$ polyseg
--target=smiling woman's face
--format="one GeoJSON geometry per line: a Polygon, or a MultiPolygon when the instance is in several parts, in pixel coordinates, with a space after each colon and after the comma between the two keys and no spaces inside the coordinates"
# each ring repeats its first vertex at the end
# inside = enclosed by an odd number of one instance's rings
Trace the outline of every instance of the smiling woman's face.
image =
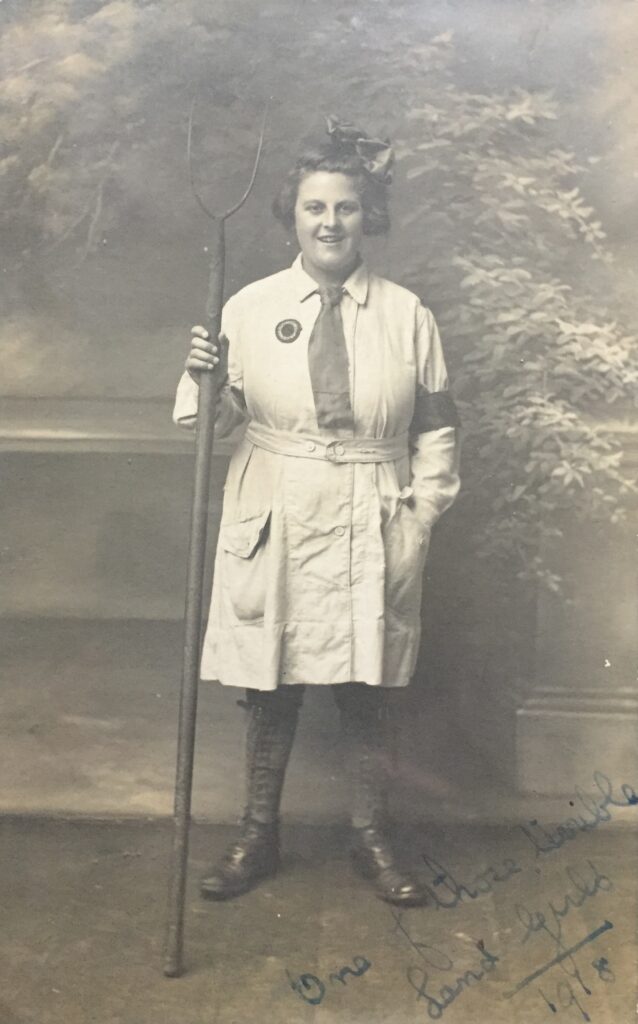
{"type": "Polygon", "coordinates": [[[295,208],[295,228],[302,253],[304,269],[319,283],[343,283],[357,265],[363,232],[363,212],[359,195],[353,178],[342,173],[325,171],[314,171],[300,181],[295,208]]]}

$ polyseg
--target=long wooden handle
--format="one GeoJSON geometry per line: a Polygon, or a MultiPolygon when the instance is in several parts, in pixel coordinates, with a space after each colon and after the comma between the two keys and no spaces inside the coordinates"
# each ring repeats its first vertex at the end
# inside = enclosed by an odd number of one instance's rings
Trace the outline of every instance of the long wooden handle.
{"type": "MultiPolygon", "coordinates": [[[[183,942],[185,901],[198,691],[201,651],[203,594],[212,454],[218,388],[225,378],[227,354],[220,350],[221,360],[215,373],[202,373],[200,378],[197,423],[194,479],[186,593],[183,665],[180,704],[174,811],[174,825],[164,973],[168,977],[176,977],[183,973],[183,942]]],[[[210,250],[212,255],[206,311],[207,325],[211,339],[217,339],[221,328],[225,263],[224,222],[216,219],[210,250]]]]}

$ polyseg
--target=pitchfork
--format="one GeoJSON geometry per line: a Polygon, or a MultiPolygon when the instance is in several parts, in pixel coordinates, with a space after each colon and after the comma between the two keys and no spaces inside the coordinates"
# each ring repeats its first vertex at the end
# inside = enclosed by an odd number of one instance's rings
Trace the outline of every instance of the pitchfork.
{"type": "Polygon", "coordinates": [[[206,324],[210,339],[218,344],[220,361],[214,373],[200,375],[196,438],[195,464],[186,594],[184,643],[174,807],[174,831],[168,909],[164,974],[169,978],[183,974],[183,948],[184,914],[198,689],[201,649],[203,590],[211,464],[217,396],[226,375],[228,354],[226,342],[219,342],[224,288],[225,254],[225,222],[243,206],[252,190],[259,165],[265,130],[266,110],[263,117],[257,150],[248,187],[239,201],[223,213],[217,214],[204,203],[195,187],[192,157],[193,104],[189,115],[187,153],[191,189],[200,209],[214,222],[210,245],[210,271],[206,313],[206,324]]]}

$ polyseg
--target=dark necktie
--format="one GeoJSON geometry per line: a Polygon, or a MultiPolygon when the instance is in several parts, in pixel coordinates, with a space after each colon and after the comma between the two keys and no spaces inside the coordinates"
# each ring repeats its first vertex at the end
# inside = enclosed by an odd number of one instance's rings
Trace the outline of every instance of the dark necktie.
{"type": "Polygon", "coordinates": [[[348,356],[339,305],[343,294],[341,286],[324,286],[319,289],[321,308],[309,340],[308,356],[310,375],[319,429],[354,432],[354,419],[350,396],[348,356]]]}

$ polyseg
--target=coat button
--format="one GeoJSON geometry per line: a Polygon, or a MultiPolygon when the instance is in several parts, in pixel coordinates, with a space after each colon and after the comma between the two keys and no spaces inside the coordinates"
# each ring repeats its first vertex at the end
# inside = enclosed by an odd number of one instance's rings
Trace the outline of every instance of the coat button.
{"type": "Polygon", "coordinates": [[[345,451],[344,446],[340,443],[335,446],[335,451],[338,456],[340,456],[344,455],[345,451]]]}
{"type": "Polygon", "coordinates": [[[306,444],[306,448],[308,452],[314,452],[316,449],[316,445],[313,441],[308,441],[306,444]]]}
{"type": "Polygon", "coordinates": [[[334,528],[334,532],[338,537],[344,536],[345,532],[345,528],[342,526],[338,526],[334,528]]]}

